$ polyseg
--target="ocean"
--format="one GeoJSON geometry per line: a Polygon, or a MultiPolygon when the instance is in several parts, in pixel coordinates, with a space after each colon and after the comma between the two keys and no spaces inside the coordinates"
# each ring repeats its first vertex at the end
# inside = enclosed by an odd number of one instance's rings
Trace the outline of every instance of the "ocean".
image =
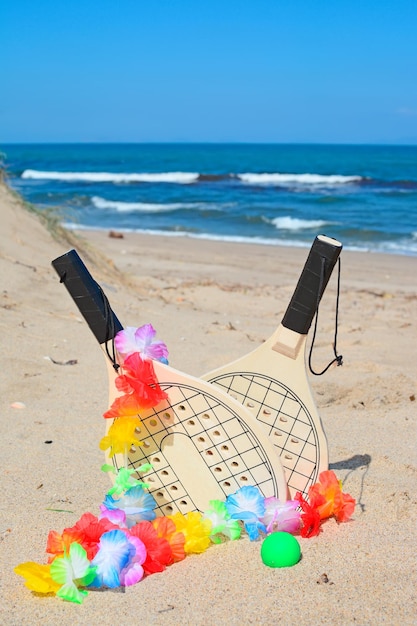
{"type": "Polygon", "coordinates": [[[64,224],[69,228],[146,232],[146,233],[273,245],[310,246],[315,235],[321,233],[340,239],[346,249],[417,256],[417,146],[241,144],[210,144],[72,144],[0,145],[0,150],[10,186],[39,209],[58,208],[64,224]]]}

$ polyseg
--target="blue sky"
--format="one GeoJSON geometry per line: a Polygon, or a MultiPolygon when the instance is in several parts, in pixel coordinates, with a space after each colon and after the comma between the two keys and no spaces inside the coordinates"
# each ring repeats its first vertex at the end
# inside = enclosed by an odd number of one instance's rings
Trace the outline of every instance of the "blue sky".
{"type": "Polygon", "coordinates": [[[0,9],[1,72],[0,142],[161,141],[372,143],[417,143],[417,2],[413,0],[352,0],[343,3],[332,0],[240,0],[70,0],[8,0],[0,9]]]}

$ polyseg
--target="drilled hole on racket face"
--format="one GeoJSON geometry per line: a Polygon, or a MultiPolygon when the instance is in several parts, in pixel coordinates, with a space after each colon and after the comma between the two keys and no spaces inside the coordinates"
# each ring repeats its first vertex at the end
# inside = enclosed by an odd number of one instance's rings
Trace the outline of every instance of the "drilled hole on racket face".
{"type": "Polygon", "coordinates": [[[284,457],[286,460],[292,460],[293,457],[291,455],[287,454],[285,454],[284,457]]]}
{"type": "Polygon", "coordinates": [[[214,432],[213,430],[213,435],[217,437],[221,436],[221,435],[220,431],[216,430],[214,432]]]}
{"type": "Polygon", "coordinates": [[[192,426],[196,425],[195,424],[194,420],[188,420],[188,425],[192,426]]]}
{"type": "Polygon", "coordinates": [[[159,457],[155,457],[152,459],[152,463],[160,463],[160,459],[159,457]]]}
{"type": "Polygon", "coordinates": [[[170,490],[173,491],[177,491],[178,489],[179,488],[175,485],[171,485],[173,486],[170,486],[170,490]]]}
{"type": "Polygon", "coordinates": [[[149,448],[150,447],[150,443],[148,441],[144,441],[143,443],[143,447],[145,448],[149,448]]]}
{"type": "Polygon", "coordinates": [[[136,447],[132,445],[130,448],[129,452],[132,454],[136,453],[136,447]]]}
{"type": "Polygon", "coordinates": [[[280,421],[285,423],[289,420],[284,416],[280,416],[280,421]]]}
{"type": "Polygon", "coordinates": [[[248,401],[247,404],[248,407],[250,408],[254,408],[255,404],[252,402],[248,401]]]}
{"type": "Polygon", "coordinates": [[[135,433],[140,434],[141,432],[141,428],[139,427],[135,427],[135,433]]]}
{"type": "Polygon", "coordinates": [[[210,418],[209,414],[205,413],[201,416],[205,419],[210,419],[210,418]]]}
{"type": "Polygon", "coordinates": [[[282,436],[282,432],[278,431],[274,431],[274,436],[280,437],[282,436]]]}
{"type": "Polygon", "coordinates": [[[219,467],[216,467],[215,470],[215,472],[219,473],[223,470],[219,467]]]}
{"type": "Polygon", "coordinates": [[[263,409],[263,414],[266,415],[271,415],[271,410],[267,409],[263,409]]]}
{"type": "Polygon", "coordinates": [[[186,506],[187,506],[188,503],[186,502],[188,501],[182,500],[180,502],[181,505],[186,506]]]}
{"type": "Polygon", "coordinates": [[[240,479],[240,481],[245,482],[249,481],[247,480],[249,479],[245,476],[241,476],[240,479]]]}
{"type": "Polygon", "coordinates": [[[292,436],[291,441],[292,443],[297,444],[299,443],[299,440],[293,437],[292,436]]]}
{"type": "Polygon", "coordinates": [[[230,487],[231,485],[231,483],[227,481],[226,481],[222,484],[226,487],[230,487]]]}
{"type": "Polygon", "coordinates": [[[234,461],[231,463],[232,467],[237,467],[239,466],[238,462],[234,461]]]}
{"type": "Polygon", "coordinates": [[[201,442],[205,442],[205,438],[201,436],[199,438],[198,436],[198,441],[201,442]]]}
{"type": "Polygon", "coordinates": [[[156,494],[157,497],[159,498],[164,497],[164,493],[160,491],[159,490],[156,494]]]}
{"type": "Polygon", "coordinates": [[[185,405],[179,405],[178,408],[180,411],[185,411],[186,409],[185,405]]]}
{"type": "Polygon", "coordinates": [[[149,422],[149,424],[153,427],[157,426],[158,423],[156,419],[150,419],[149,422]]]}
{"type": "Polygon", "coordinates": [[[163,414],[163,418],[166,420],[169,420],[171,417],[170,413],[166,412],[163,414]]]}
{"type": "Polygon", "coordinates": [[[170,473],[166,470],[164,470],[160,473],[164,476],[168,476],[169,474],[170,473]]]}
{"type": "Polygon", "coordinates": [[[221,449],[224,451],[228,451],[229,449],[230,448],[226,445],[222,445],[224,446],[221,446],[221,449]]]}
{"type": "Polygon", "coordinates": [[[170,505],[169,505],[165,507],[165,511],[166,511],[168,515],[173,513],[173,507],[170,505]]]}

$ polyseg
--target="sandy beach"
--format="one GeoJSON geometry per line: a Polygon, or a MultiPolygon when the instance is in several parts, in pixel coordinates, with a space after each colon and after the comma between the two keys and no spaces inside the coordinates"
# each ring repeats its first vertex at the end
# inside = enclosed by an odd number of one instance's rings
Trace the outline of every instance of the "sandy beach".
{"type": "MultiPolygon", "coordinates": [[[[6,625],[145,625],[330,624],[415,624],[417,576],[415,548],[417,455],[416,451],[417,393],[416,319],[417,309],[417,258],[343,251],[338,343],[345,364],[310,380],[329,443],[330,465],[357,503],[352,521],[339,525],[333,520],[326,521],[319,536],[301,540],[302,560],[293,568],[269,569],[260,562],[260,544],[247,539],[212,546],[203,555],[193,555],[123,591],[90,592],[82,606],[32,594],[12,569],[24,561],[46,562],[45,546],[48,532],[71,526],[86,510],[95,514],[110,483],[100,469],[104,457],[97,444],[105,432],[102,414],[107,408],[107,369],[99,346],[51,267],[51,260],[73,247],[71,242],[57,242],[39,221],[4,184],[0,184],[1,239],[0,252],[1,297],[0,304],[1,346],[4,362],[1,380],[2,504],[0,511],[1,594],[0,623],[6,625]]],[[[100,281],[119,319],[128,327],[151,322],[170,350],[170,364],[197,376],[250,351],[268,337],[280,322],[307,256],[307,249],[224,243],[192,239],[125,234],[122,238],[109,237],[107,232],[79,232],[77,246],[93,275],[100,281]]],[[[319,370],[332,358],[336,289],[334,275],[322,301],[313,361],[319,370]]]]}

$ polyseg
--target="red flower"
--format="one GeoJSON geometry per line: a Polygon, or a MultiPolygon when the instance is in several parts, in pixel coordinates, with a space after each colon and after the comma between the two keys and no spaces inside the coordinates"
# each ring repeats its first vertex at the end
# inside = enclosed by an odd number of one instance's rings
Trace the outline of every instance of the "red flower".
{"type": "Polygon", "coordinates": [[[117,377],[115,383],[118,390],[121,391],[124,395],[115,399],[111,407],[104,415],[105,418],[112,418],[137,415],[141,409],[146,409],[151,408],[157,405],[163,400],[167,399],[168,395],[161,388],[158,383],[155,373],[152,361],[148,360],[143,360],[138,353],[133,353],[124,360],[123,367],[123,373],[117,377]]]}
{"type": "Polygon", "coordinates": [[[320,531],[320,525],[321,523],[320,516],[317,510],[314,508],[305,500],[299,491],[295,496],[295,500],[299,501],[302,512],[301,516],[302,526],[300,532],[301,536],[305,538],[309,538],[318,535],[320,531]]]}
{"type": "Polygon", "coordinates": [[[102,534],[110,530],[118,528],[118,526],[114,525],[109,519],[105,518],[99,519],[91,513],[85,513],[74,526],[64,529],[62,535],[54,531],[50,531],[47,541],[47,546],[46,551],[54,557],[68,554],[71,543],[76,542],[80,544],[86,550],[88,559],[92,560],[98,551],[98,545],[102,534]]]}
{"type": "Polygon", "coordinates": [[[130,528],[129,533],[136,536],[142,541],[146,548],[146,558],[142,565],[146,574],[151,574],[165,570],[166,566],[172,562],[172,551],[170,545],[166,539],[159,537],[151,522],[147,521],[143,521],[130,528]]]}
{"type": "Polygon", "coordinates": [[[348,494],[342,493],[341,483],[332,470],[320,472],[319,478],[319,482],[310,487],[308,495],[311,506],[317,510],[321,519],[325,519],[334,516],[338,522],[344,522],[349,520],[354,511],[356,502],[353,497],[348,494]]]}

